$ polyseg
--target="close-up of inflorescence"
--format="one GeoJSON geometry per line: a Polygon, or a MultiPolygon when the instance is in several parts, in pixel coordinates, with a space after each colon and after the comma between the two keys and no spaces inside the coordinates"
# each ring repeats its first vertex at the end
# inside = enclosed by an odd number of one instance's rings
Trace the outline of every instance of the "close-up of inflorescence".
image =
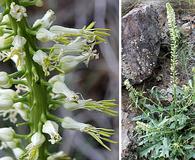
{"type": "Polygon", "coordinates": [[[90,99],[84,99],[81,94],[73,91],[65,83],[66,74],[72,72],[80,63],[84,63],[87,67],[90,61],[98,59],[99,55],[93,47],[106,41],[105,37],[109,36],[109,29],[98,28],[94,28],[95,24],[94,22],[80,29],[70,28],[56,25],[52,25],[56,18],[54,11],[48,10],[42,18],[38,19],[32,24],[28,23],[29,14],[28,13],[28,7],[34,6],[41,7],[43,4],[42,0],[0,0],[0,4],[4,11],[0,15],[0,61],[5,62],[11,60],[15,63],[18,72],[10,73],[0,71],[0,115],[4,121],[9,121],[14,124],[0,129],[0,139],[1,149],[6,151],[4,156],[0,160],[13,160],[17,159],[22,160],[60,160],[71,159],[64,151],[54,152],[48,149],[48,145],[56,145],[64,142],[59,130],[74,130],[82,132],[91,136],[105,148],[111,150],[104,142],[117,143],[109,138],[114,134],[114,129],[99,128],[92,125],[79,122],[71,117],[59,117],[54,111],[59,108],[69,111],[82,110],[101,112],[109,116],[117,116],[115,100],[105,100],[97,101],[90,99]],[[17,133],[16,127],[25,125],[28,129],[28,133],[17,133]],[[42,44],[48,44],[49,47],[44,48],[42,44]]]}

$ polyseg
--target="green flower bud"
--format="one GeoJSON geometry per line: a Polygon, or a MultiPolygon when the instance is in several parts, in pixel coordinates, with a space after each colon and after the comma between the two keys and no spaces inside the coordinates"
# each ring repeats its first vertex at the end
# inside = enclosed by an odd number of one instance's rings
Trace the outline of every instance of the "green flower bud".
{"type": "Polygon", "coordinates": [[[36,0],[35,6],[36,5],[38,7],[42,7],[43,5],[43,0],[36,0]]]}
{"type": "Polygon", "coordinates": [[[192,67],[192,71],[195,75],[195,67],[192,67]]]}
{"type": "Polygon", "coordinates": [[[0,37],[0,48],[4,48],[10,46],[12,44],[13,38],[14,37],[8,37],[9,35],[8,34],[4,34],[4,35],[0,37]]]}

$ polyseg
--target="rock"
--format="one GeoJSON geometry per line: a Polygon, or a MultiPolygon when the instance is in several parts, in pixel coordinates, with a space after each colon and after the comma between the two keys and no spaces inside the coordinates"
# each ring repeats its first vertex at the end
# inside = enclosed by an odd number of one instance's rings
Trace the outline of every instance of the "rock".
{"type": "Polygon", "coordinates": [[[140,83],[151,75],[154,68],[155,67],[160,50],[160,29],[158,19],[158,14],[152,6],[153,5],[142,5],[132,10],[122,18],[122,71],[122,75],[123,79],[129,79],[132,84],[136,84],[140,83]]]}
{"type": "Polygon", "coordinates": [[[132,122],[130,121],[128,113],[126,113],[122,111],[122,134],[121,132],[122,136],[122,155],[121,155],[124,160],[137,160],[138,156],[138,153],[136,152],[137,144],[137,139],[135,138],[134,131],[135,126],[134,122],[132,122]]]}
{"type": "Polygon", "coordinates": [[[127,11],[129,11],[138,4],[139,4],[139,1],[137,0],[122,0],[122,15],[123,15],[127,13],[129,12],[127,11]]]}
{"type": "Polygon", "coordinates": [[[184,23],[181,27],[180,29],[181,31],[184,35],[190,35],[192,32],[192,27],[191,22],[186,22],[188,23],[184,23]]]}
{"type": "Polygon", "coordinates": [[[133,107],[130,107],[129,94],[126,90],[123,90],[122,93],[122,103],[121,107],[122,113],[122,123],[121,121],[122,129],[121,135],[122,137],[122,152],[121,157],[122,155],[122,160],[138,160],[137,143],[137,137],[135,134],[135,129],[134,131],[135,125],[136,125],[134,121],[132,121],[132,118],[137,116],[137,109],[133,107]]]}
{"type": "Polygon", "coordinates": [[[131,123],[129,122],[127,116],[128,118],[128,113],[122,112],[122,118],[123,116],[122,125],[122,138],[123,136],[122,141],[122,151],[127,149],[127,148],[129,144],[129,140],[128,133],[130,128],[129,127],[128,123],[131,123]]]}

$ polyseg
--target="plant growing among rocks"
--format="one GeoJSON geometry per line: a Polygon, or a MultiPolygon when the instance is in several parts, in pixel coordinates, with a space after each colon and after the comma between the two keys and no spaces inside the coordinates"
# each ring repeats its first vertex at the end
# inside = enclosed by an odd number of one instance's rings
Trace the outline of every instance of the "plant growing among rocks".
{"type": "Polygon", "coordinates": [[[95,22],[80,29],[68,28],[56,25],[52,25],[55,19],[55,14],[52,10],[48,10],[43,17],[35,21],[32,26],[28,24],[27,18],[28,16],[26,7],[34,6],[43,6],[42,0],[0,0],[0,4],[4,10],[0,15],[0,60],[4,62],[11,59],[15,62],[18,71],[11,74],[4,72],[0,72],[0,114],[5,120],[9,120],[17,126],[26,125],[29,129],[29,134],[22,134],[16,133],[15,128],[10,127],[0,128],[0,135],[1,149],[10,150],[12,154],[7,157],[0,158],[2,160],[11,160],[15,159],[28,160],[48,160],[71,159],[62,151],[53,154],[48,149],[48,144],[55,145],[62,141],[59,131],[60,126],[64,129],[80,131],[90,135],[104,147],[109,150],[111,149],[103,142],[117,143],[109,139],[114,133],[113,129],[97,128],[92,125],[79,122],[70,117],[59,117],[51,112],[60,107],[70,111],[81,110],[85,110],[101,112],[111,116],[116,116],[117,112],[113,110],[116,105],[113,100],[109,100],[95,101],[91,99],[85,100],[72,90],[64,83],[65,77],[64,75],[72,71],[78,64],[83,63],[87,66],[90,61],[99,58],[94,46],[105,41],[105,37],[109,36],[108,29],[94,28],[95,22]],[[37,41],[44,43],[52,42],[50,48],[41,48],[37,43],[37,41]],[[58,74],[51,77],[50,72],[55,70],[58,74]],[[18,115],[22,118],[23,122],[18,122],[18,115]],[[18,90],[8,88],[14,87],[18,90]]]}
{"type": "Polygon", "coordinates": [[[177,52],[178,48],[179,33],[176,25],[175,18],[175,14],[173,9],[169,3],[166,4],[167,12],[167,16],[169,29],[170,33],[171,43],[171,80],[169,88],[165,89],[161,89],[157,87],[153,87],[148,94],[138,91],[127,81],[125,81],[126,88],[128,89],[131,103],[131,106],[136,107],[143,113],[132,120],[136,121],[136,129],[138,137],[138,150],[140,157],[144,157],[151,160],[190,160],[195,158],[195,152],[194,154],[195,144],[195,136],[194,127],[195,122],[194,120],[195,116],[194,112],[195,98],[195,69],[193,69],[193,78],[185,85],[179,85],[179,81],[177,76],[178,54],[177,52]]]}

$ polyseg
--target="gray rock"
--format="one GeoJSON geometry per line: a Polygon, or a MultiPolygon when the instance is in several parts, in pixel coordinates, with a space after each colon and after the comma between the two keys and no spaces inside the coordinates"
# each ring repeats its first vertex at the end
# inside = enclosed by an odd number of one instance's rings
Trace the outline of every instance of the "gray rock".
{"type": "Polygon", "coordinates": [[[122,0],[122,15],[126,15],[125,14],[129,12],[127,11],[129,11],[137,5],[139,4],[139,1],[137,0],[122,0]]]}
{"type": "Polygon", "coordinates": [[[122,134],[121,132],[122,138],[122,155],[121,155],[124,160],[137,160],[138,156],[138,153],[136,151],[137,145],[137,141],[133,133],[134,133],[134,130],[135,126],[134,122],[131,122],[129,118],[127,117],[129,117],[128,113],[126,113],[122,111],[122,134]]]}
{"type": "Polygon", "coordinates": [[[153,70],[156,65],[157,60],[160,50],[160,28],[158,20],[158,14],[154,8],[150,5],[142,5],[132,10],[122,18],[122,75],[123,79],[129,79],[132,84],[136,84],[140,83],[151,75],[153,70]]]}

